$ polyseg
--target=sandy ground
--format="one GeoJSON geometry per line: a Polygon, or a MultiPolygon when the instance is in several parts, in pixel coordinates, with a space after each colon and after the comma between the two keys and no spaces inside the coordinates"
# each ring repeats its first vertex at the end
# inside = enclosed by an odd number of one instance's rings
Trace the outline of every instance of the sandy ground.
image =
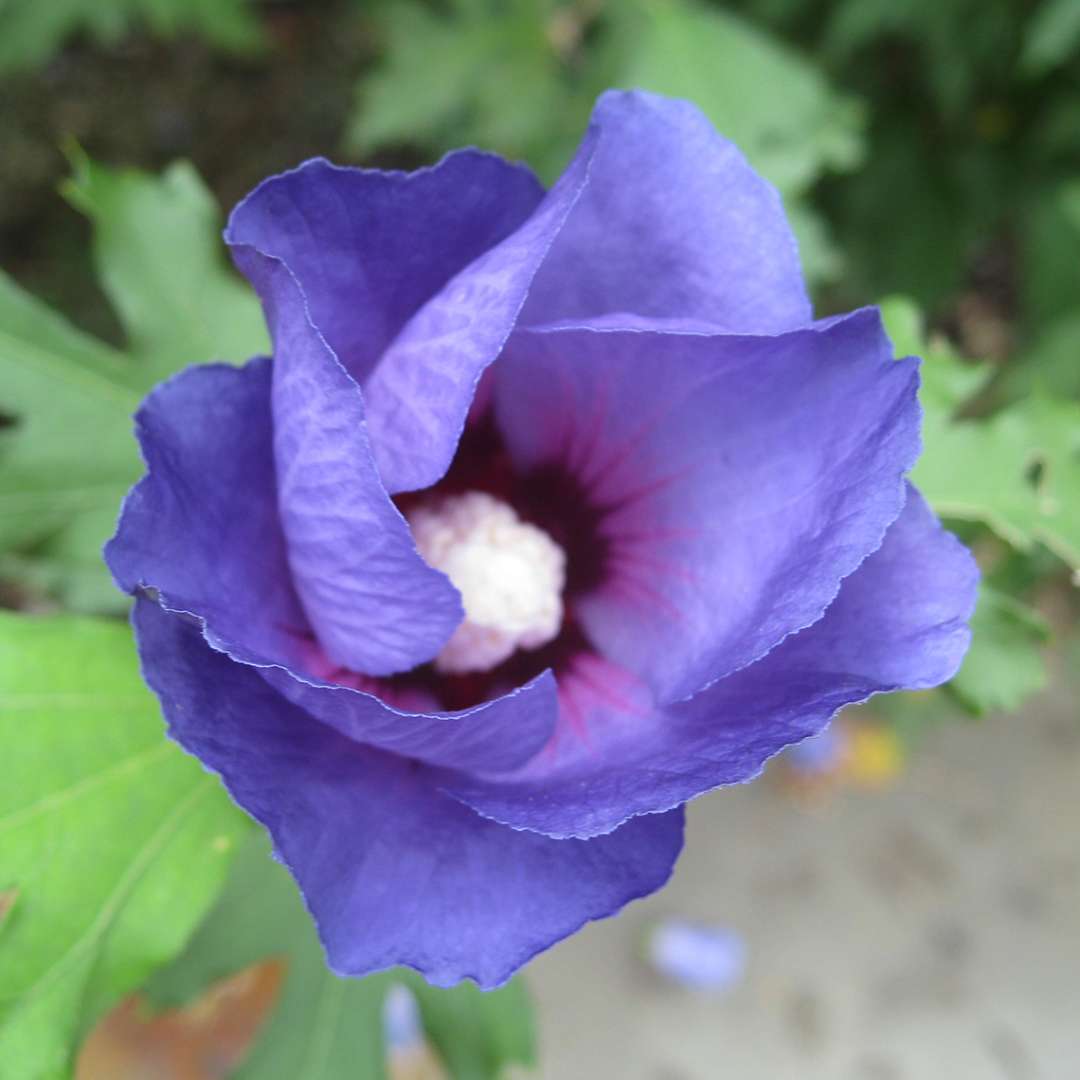
{"type": "Polygon", "coordinates": [[[630,908],[620,918],[595,925],[535,961],[528,975],[540,1008],[542,1080],[1080,1080],[1080,724],[1075,697],[1060,689],[1018,716],[944,727],[928,736],[904,775],[884,793],[845,789],[809,806],[792,800],[774,779],[711,794],[692,805],[685,853],[667,890],[630,908]],[[651,919],[673,914],[731,927],[744,936],[749,950],[745,979],[727,994],[708,996],[665,985],[639,960],[640,940],[651,919]]]}

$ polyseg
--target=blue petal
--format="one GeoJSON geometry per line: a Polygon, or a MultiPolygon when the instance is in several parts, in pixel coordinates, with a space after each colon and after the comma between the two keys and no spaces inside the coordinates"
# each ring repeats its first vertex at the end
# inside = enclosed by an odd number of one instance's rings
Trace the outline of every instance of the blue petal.
{"type": "Polygon", "coordinates": [[[119,586],[130,593],[142,587],[157,590],[168,608],[193,613],[207,622],[209,638],[219,647],[255,663],[301,663],[308,623],[291,582],[284,539],[278,516],[273,456],[270,363],[262,358],[239,368],[208,364],[190,368],[153,390],[137,413],[137,433],[149,472],[126,497],[115,537],[106,545],[105,558],[119,586]]]}
{"type": "Polygon", "coordinates": [[[575,477],[595,515],[607,569],[605,580],[575,603],[574,613],[597,651],[647,683],[661,703],[679,700],[762,656],[784,637],[818,620],[845,578],[877,547],[904,503],[903,476],[916,460],[919,445],[916,361],[895,361],[876,312],[868,308],[828,327],[759,336],[579,328],[519,332],[495,368],[495,414],[518,469],[559,466],[575,477]]]}
{"type": "Polygon", "coordinates": [[[747,781],[758,775],[766,760],[786,746],[818,733],[840,708],[882,692],[933,687],[949,679],[957,670],[971,639],[967,622],[974,607],[979,572],[969,552],[939,524],[918,493],[911,489],[904,509],[881,545],[844,583],[839,595],[819,622],[784,641],[761,660],[720,681],[685,702],[654,711],[631,711],[601,694],[585,718],[586,738],[561,740],[513,778],[484,780],[459,774],[444,774],[443,788],[493,820],[554,836],[595,836],[620,825],[633,815],[666,810],[717,786],[747,781]]]}
{"type": "Polygon", "coordinates": [[[438,986],[470,978],[486,989],[501,984],[532,956],[580,928],[586,921],[611,915],[628,902],[664,885],[682,845],[682,811],[642,818],[607,837],[591,841],[562,841],[498,826],[438,792],[428,769],[416,762],[359,746],[310,718],[271,689],[254,670],[210,649],[194,626],[143,598],[138,601],[134,618],[145,677],[160,698],[173,737],[221,776],[234,799],[270,830],[277,854],[294,875],[315,918],[331,967],[341,975],[360,976],[402,963],[417,970],[438,986]]]}
{"type": "Polygon", "coordinates": [[[321,647],[338,665],[372,676],[405,671],[434,657],[464,616],[460,597],[446,576],[428,566],[417,552],[410,530],[383,487],[371,450],[361,389],[345,371],[309,319],[302,292],[286,265],[251,248],[236,246],[233,255],[261,294],[274,344],[272,403],[278,504],[294,584],[321,647]]]}
{"type": "Polygon", "coordinates": [[[767,333],[806,325],[812,316],[795,243],[777,191],[751,168],[739,150],[719,134],[695,105],[638,91],[610,91],[598,99],[590,131],[597,141],[586,188],[558,236],[530,292],[523,325],[625,312],[636,315],[703,320],[732,332],[767,333]]]}

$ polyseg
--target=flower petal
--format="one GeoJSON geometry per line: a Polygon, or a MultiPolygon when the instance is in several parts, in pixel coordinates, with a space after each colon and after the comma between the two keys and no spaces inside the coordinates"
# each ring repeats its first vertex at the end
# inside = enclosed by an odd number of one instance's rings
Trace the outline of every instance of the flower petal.
{"type": "Polygon", "coordinates": [[[894,361],[876,311],[865,310],[832,325],[765,337],[568,328],[519,332],[494,370],[496,420],[519,469],[559,465],[575,476],[599,521],[608,580],[575,602],[574,613],[598,652],[646,682],[661,702],[678,700],[760,657],[784,637],[818,620],[846,576],[877,546],[904,503],[903,476],[918,455],[917,362],[894,361]]]}
{"type": "Polygon", "coordinates": [[[835,602],[817,625],[791,638],[772,662],[774,674],[782,664],[796,670],[855,672],[874,684],[872,692],[928,689],[946,682],[955,675],[971,641],[968,623],[975,606],[980,574],[971,552],[951,533],[944,529],[919,491],[908,482],[904,510],[888,531],[885,542],[860,570],[846,580],[835,602]]]}
{"type": "Polygon", "coordinates": [[[969,643],[968,619],[974,607],[979,572],[967,550],[942,527],[913,488],[901,515],[891,527],[882,546],[849,577],[822,620],[785,641],[758,662],[727,677],[691,699],[642,716],[600,695],[595,698],[581,738],[561,738],[514,779],[488,780],[446,773],[443,788],[492,820],[553,836],[595,836],[620,825],[633,815],[666,810],[712,788],[753,779],[768,758],[790,744],[818,733],[838,709],[880,692],[929,688],[949,679],[958,668],[969,643]]]}
{"type": "Polygon", "coordinates": [[[254,663],[299,663],[308,623],[292,586],[278,513],[273,459],[270,361],[258,358],[242,368],[211,364],[189,368],[151,391],[136,416],[136,427],[148,472],[126,497],[115,537],[106,545],[105,558],[119,586],[130,593],[142,588],[155,588],[168,608],[192,613],[207,621],[207,636],[216,646],[254,663]]]}
{"type": "Polygon", "coordinates": [[[416,969],[438,986],[472,977],[484,988],[497,987],[535,954],[594,919],[612,914],[627,902],[659,888],[668,878],[682,843],[682,812],[648,816],[596,841],[559,841],[493,824],[435,790],[425,768],[400,757],[364,749],[315,722],[279,696],[251,670],[208,648],[195,627],[141,598],[134,614],[145,676],[161,700],[173,737],[222,777],[235,800],[271,830],[277,854],[298,881],[316,921],[331,967],[341,975],[360,976],[401,963],[416,969]]]}
{"type": "Polygon", "coordinates": [[[593,153],[593,139],[588,135],[570,166],[523,227],[466,267],[407,323],[364,385],[376,458],[384,481],[391,492],[418,490],[434,484],[450,466],[479,380],[487,366],[495,360],[512,330],[536,272],[583,189],[593,153]]]}
{"type": "Polygon", "coordinates": [[[468,149],[450,154],[433,167],[409,173],[341,167],[319,158],[264,181],[232,211],[226,233],[228,243],[250,246],[287,264],[309,300],[311,319],[350,375],[363,384],[407,321],[459,271],[517,229],[534,211],[545,195],[541,185],[526,167],[506,162],[494,155],[468,149]]]}
{"type": "Polygon", "coordinates": [[[311,319],[350,375],[364,387],[372,448],[384,483],[391,493],[428,487],[444,473],[453,455],[478,378],[496,356],[510,332],[535,273],[583,186],[593,144],[588,137],[574,162],[547,197],[529,170],[473,150],[451,154],[435,167],[408,174],[336,168],[319,159],[264,183],[233,211],[226,237],[235,250],[250,247],[283,260],[298,280],[309,305],[311,319]]]}
{"type": "Polygon", "coordinates": [[[272,402],[279,510],[295,587],[322,648],[335,663],[370,676],[405,671],[432,658],[464,617],[459,594],[445,575],[427,566],[417,551],[407,524],[391,501],[380,479],[370,447],[362,391],[343,368],[309,319],[301,290],[286,265],[249,247],[235,246],[233,256],[255,286],[263,302],[274,345],[272,402]]]}
{"type": "Polygon", "coordinates": [[[796,244],[775,189],[754,172],[736,147],[718,134],[696,105],[637,91],[609,91],[598,100],[591,125],[597,144],[586,187],[533,284],[522,320],[523,325],[625,312],[648,316],[703,319],[733,332],[760,333],[791,329],[809,323],[811,310],[802,277],[796,244]]]}
{"type": "Polygon", "coordinates": [[[154,390],[140,409],[137,428],[150,471],[126,499],[117,534],[107,545],[106,559],[120,586],[131,593],[143,588],[156,590],[165,608],[193,614],[206,623],[204,634],[213,647],[252,665],[287,665],[262,669],[261,674],[314,716],[325,720],[353,739],[444,766],[498,771],[522,765],[550,737],[557,711],[553,677],[546,673],[511,695],[461,713],[416,713],[391,708],[367,694],[344,687],[318,685],[306,618],[291,585],[284,540],[277,513],[270,418],[271,364],[262,358],[243,368],[206,364],[190,368],[154,390]]]}
{"type": "Polygon", "coordinates": [[[525,764],[551,738],[558,712],[555,678],[549,670],[512,692],[472,708],[455,712],[398,708],[379,698],[377,686],[369,692],[348,686],[329,684],[274,667],[259,672],[273,688],[313,717],[354,740],[424,762],[472,771],[505,771],[525,764]]]}

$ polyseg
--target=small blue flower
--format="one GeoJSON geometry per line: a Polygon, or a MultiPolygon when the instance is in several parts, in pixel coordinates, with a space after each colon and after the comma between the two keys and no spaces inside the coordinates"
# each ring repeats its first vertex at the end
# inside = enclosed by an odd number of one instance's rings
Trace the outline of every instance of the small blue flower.
{"type": "Polygon", "coordinates": [[[390,1055],[415,1052],[422,1047],[424,1037],[422,1020],[418,1003],[412,991],[399,982],[390,986],[384,999],[382,1013],[384,1037],[390,1055]]]}
{"type": "Polygon", "coordinates": [[[814,776],[830,773],[839,767],[848,749],[848,742],[844,730],[837,724],[831,722],[818,733],[790,747],[785,756],[789,765],[799,773],[809,776],[814,776]]]}
{"type": "Polygon", "coordinates": [[[648,960],[653,968],[671,982],[688,989],[717,992],[730,990],[742,981],[746,968],[747,951],[744,939],[732,930],[707,926],[678,919],[668,919],[652,927],[646,940],[648,960]]]}
{"type": "Polygon", "coordinates": [[[160,697],[172,737],[221,776],[236,802],[265,826],[304,894],[334,971],[352,976],[406,963],[437,984],[498,985],[541,949],[665,884],[682,844],[683,803],[707,790],[753,778],[771,755],[820,731],[839,708],[878,692],[935,685],[951,677],[966,650],[977,575],[972,560],[904,480],[918,453],[917,360],[895,360],[875,309],[814,321],[780,198],[692,105],[636,92],[603,95],[576,157],[549,192],[523,167],[468,149],[414,174],[338,168],[318,159],[263,183],[233,211],[226,234],[234,259],[263,299],[274,357],[191,368],[150,394],[136,421],[149,472],[130,493],[106,557],[120,586],[138,596],[134,617],[145,678],[160,697]]]}

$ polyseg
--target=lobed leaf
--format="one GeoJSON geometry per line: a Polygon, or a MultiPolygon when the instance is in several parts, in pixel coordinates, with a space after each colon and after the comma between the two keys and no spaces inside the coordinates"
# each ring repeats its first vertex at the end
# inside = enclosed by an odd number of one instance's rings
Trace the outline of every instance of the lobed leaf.
{"type": "Polygon", "coordinates": [[[0,739],[6,756],[5,783],[0,791],[0,895],[5,898],[6,916],[0,926],[0,1063],[19,1062],[19,1077],[48,1080],[70,1076],[70,1060],[76,1040],[102,1012],[180,950],[224,883],[230,855],[249,826],[215,779],[165,739],[157,705],[139,677],[130,631],[121,623],[70,617],[34,618],[0,612],[0,739]]]}
{"type": "Polygon", "coordinates": [[[62,189],[71,203],[87,215],[94,225],[94,258],[105,291],[119,315],[143,386],[151,385],[190,363],[209,360],[244,359],[267,346],[262,312],[255,293],[226,267],[220,233],[220,215],[214,200],[191,165],[183,160],[170,166],[158,177],[130,169],[108,170],[77,150],[72,153],[73,175],[62,189]]]}
{"type": "Polygon", "coordinates": [[[920,397],[924,413],[923,434],[924,450],[911,476],[938,513],[946,517],[982,522],[1009,544],[1024,551],[1041,541],[1075,570],[1080,568],[1080,509],[1074,493],[1080,490],[1080,404],[1054,399],[1036,391],[985,419],[958,419],[957,411],[987,379],[988,368],[963,362],[944,343],[923,345],[917,309],[907,300],[895,298],[882,304],[883,315],[898,355],[923,355],[920,397]]]}
{"type": "Polygon", "coordinates": [[[981,588],[978,605],[972,619],[972,644],[960,670],[948,686],[968,710],[978,715],[993,711],[1015,709],[1046,684],[1047,670],[1042,648],[1049,636],[1048,624],[1033,609],[985,583],[981,588]]]}
{"type": "Polygon", "coordinates": [[[76,151],[74,177],[67,187],[68,196],[95,223],[94,254],[106,289],[129,335],[130,347],[122,352],[93,339],[0,273],[0,413],[12,422],[0,432],[0,554],[16,555],[21,576],[47,584],[74,608],[121,611],[127,600],[112,588],[99,555],[115,524],[121,500],[143,469],[132,433],[131,417],[148,388],[188,363],[219,359],[242,360],[269,347],[257,300],[226,267],[218,234],[219,216],[207,191],[189,164],[175,164],[161,176],[105,169],[76,151]]]}

